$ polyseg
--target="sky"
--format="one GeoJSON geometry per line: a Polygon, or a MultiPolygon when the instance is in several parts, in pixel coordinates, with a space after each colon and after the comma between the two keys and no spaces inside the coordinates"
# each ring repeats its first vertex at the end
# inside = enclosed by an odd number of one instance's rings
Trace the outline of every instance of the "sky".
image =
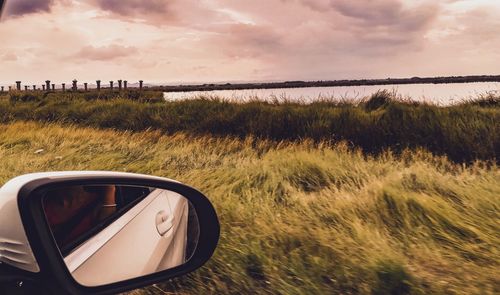
{"type": "Polygon", "coordinates": [[[232,0],[7,0],[0,22],[0,84],[13,84],[17,79],[29,84],[40,84],[47,79],[59,84],[76,79],[80,82],[122,80],[169,84],[192,83],[253,81],[318,80],[428,76],[500,74],[500,0],[254,0],[250,1],[232,0]]]}

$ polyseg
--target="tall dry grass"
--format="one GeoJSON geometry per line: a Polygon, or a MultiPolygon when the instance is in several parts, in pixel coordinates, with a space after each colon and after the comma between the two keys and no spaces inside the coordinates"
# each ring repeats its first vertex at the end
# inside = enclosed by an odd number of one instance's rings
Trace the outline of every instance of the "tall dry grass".
{"type": "Polygon", "coordinates": [[[164,294],[161,290],[186,294],[480,294],[498,294],[500,290],[498,271],[500,267],[500,172],[496,164],[477,161],[467,166],[454,163],[421,150],[407,150],[398,155],[386,152],[375,157],[351,150],[345,143],[333,144],[308,140],[294,142],[261,140],[251,137],[241,139],[229,137],[192,136],[184,133],[165,135],[159,131],[135,132],[91,129],[65,125],[18,122],[0,125],[0,181],[4,182],[13,176],[36,171],[99,169],[144,173],[174,178],[198,188],[208,196],[215,206],[221,222],[221,240],[215,255],[206,266],[186,277],[133,292],[141,294],[164,294]]]}

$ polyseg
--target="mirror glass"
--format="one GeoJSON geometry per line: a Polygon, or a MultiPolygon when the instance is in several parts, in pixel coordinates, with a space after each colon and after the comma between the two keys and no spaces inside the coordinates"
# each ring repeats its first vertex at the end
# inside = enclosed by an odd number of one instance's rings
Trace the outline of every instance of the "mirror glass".
{"type": "Polygon", "coordinates": [[[54,239],[69,270],[77,282],[85,286],[100,286],[143,276],[173,268],[187,262],[196,248],[199,235],[199,225],[195,210],[189,201],[178,193],[158,188],[110,184],[108,185],[80,185],[61,187],[45,192],[42,198],[43,209],[54,239]]]}

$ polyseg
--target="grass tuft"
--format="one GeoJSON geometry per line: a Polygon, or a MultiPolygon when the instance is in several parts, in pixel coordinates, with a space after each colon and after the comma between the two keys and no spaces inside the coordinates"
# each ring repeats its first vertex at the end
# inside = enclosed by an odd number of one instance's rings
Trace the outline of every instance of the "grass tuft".
{"type": "Polygon", "coordinates": [[[411,285],[412,278],[401,264],[394,261],[385,260],[377,263],[375,270],[377,278],[377,282],[372,291],[372,294],[377,295],[398,295],[411,294],[412,288],[411,290],[412,283],[411,285]]]}

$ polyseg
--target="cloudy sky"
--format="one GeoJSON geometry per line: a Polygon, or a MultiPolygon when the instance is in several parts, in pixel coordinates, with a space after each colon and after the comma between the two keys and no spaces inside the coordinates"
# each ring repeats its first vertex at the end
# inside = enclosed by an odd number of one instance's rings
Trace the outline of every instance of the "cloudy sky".
{"type": "Polygon", "coordinates": [[[235,0],[7,0],[0,24],[0,85],[21,79],[25,83],[40,83],[49,79],[57,83],[70,81],[75,78],[84,81],[125,79],[131,81],[142,79],[148,82],[184,83],[191,82],[305,80],[314,80],[484,74],[500,74],[500,1],[494,0],[256,0],[249,1],[235,0]]]}

